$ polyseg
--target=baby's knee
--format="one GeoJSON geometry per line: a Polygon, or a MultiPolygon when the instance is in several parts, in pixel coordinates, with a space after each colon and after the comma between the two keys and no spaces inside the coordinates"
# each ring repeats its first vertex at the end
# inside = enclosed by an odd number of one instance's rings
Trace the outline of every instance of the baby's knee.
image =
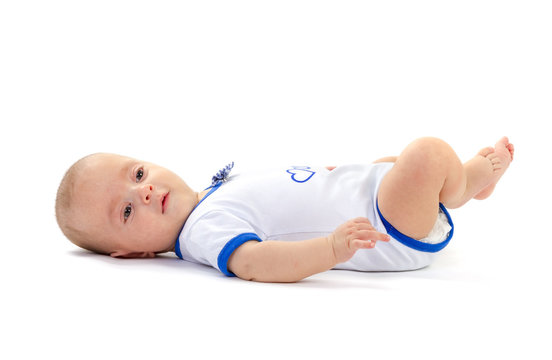
{"type": "Polygon", "coordinates": [[[401,162],[408,163],[414,175],[423,178],[425,182],[428,177],[436,179],[440,178],[446,174],[447,170],[455,155],[451,147],[444,141],[440,139],[432,137],[424,137],[415,140],[408,146],[400,157],[401,162]]]}
{"type": "Polygon", "coordinates": [[[432,163],[436,162],[439,163],[451,156],[454,152],[448,143],[438,138],[432,137],[424,137],[416,140],[410,145],[411,149],[418,156],[420,160],[425,162],[432,163]]]}
{"type": "Polygon", "coordinates": [[[423,137],[415,140],[411,145],[416,147],[420,151],[432,153],[439,153],[449,149],[450,147],[445,141],[439,138],[433,137],[423,137]]]}

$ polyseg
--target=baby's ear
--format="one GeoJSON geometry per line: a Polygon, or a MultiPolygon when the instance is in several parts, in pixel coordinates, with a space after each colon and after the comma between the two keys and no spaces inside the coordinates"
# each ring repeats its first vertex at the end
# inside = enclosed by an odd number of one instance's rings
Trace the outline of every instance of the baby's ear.
{"type": "Polygon", "coordinates": [[[110,256],[116,258],[152,258],[156,256],[154,252],[131,252],[119,250],[118,250],[111,253],[110,256]]]}

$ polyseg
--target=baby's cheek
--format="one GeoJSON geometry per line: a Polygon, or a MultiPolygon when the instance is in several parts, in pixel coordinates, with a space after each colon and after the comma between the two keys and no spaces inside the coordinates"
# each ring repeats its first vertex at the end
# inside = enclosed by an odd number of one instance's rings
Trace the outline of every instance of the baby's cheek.
{"type": "Polygon", "coordinates": [[[182,225],[175,226],[177,225],[174,222],[166,221],[154,221],[148,225],[148,230],[144,231],[148,236],[147,240],[149,244],[158,245],[164,247],[170,242],[175,241],[178,234],[182,225]]]}

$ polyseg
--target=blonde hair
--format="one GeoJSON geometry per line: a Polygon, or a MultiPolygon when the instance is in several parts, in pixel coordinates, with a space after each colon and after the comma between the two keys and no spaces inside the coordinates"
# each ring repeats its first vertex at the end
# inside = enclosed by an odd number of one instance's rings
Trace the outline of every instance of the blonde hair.
{"type": "Polygon", "coordinates": [[[56,219],[59,226],[63,233],[71,242],[80,247],[97,253],[108,254],[108,250],[104,248],[91,231],[86,229],[85,224],[80,224],[76,221],[74,211],[75,203],[76,185],[81,174],[91,158],[100,154],[92,154],[82,158],[73,164],[66,172],[58,188],[56,199],[55,208],[56,219]]]}

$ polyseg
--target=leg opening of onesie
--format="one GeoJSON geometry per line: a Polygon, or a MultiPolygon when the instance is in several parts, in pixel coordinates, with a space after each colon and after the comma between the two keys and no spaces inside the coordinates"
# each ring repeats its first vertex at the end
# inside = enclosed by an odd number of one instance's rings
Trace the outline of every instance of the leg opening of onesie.
{"type": "Polygon", "coordinates": [[[399,231],[385,219],[380,210],[378,201],[376,199],[376,205],[379,217],[380,217],[385,227],[388,234],[404,245],[416,250],[424,252],[429,252],[433,253],[441,250],[448,245],[453,235],[454,227],[451,217],[444,205],[439,204],[440,209],[438,218],[432,230],[426,238],[419,240],[410,237],[404,234],[399,231]]]}

